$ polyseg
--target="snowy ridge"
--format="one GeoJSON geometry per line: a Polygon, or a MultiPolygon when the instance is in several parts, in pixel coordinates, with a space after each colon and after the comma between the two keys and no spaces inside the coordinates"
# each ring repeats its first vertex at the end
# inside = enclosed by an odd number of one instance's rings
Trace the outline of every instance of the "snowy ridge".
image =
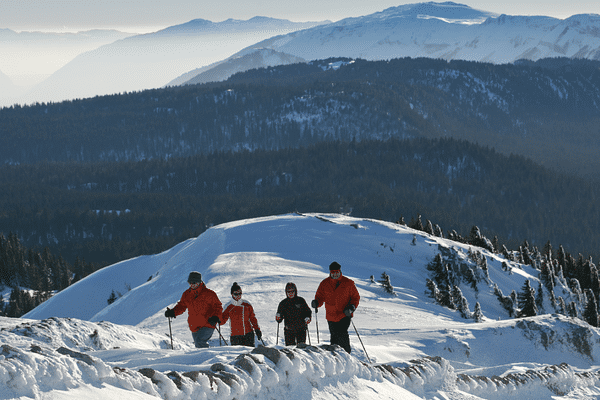
{"type": "MultiPolygon", "coordinates": [[[[506,295],[529,279],[537,290],[539,271],[484,250],[392,223],[333,214],[289,214],[232,222],[217,226],[161,254],[131,259],[102,269],[60,293],[19,320],[0,319],[1,332],[0,381],[5,388],[4,397],[56,398],[61,390],[81,398],[151,398],[249,399],[258,397],[297,400],[313,398],[367,399],[396,398],[445,398],[504,399],[510,396],[529,399],[592,398],[599,395],[600,330],[579,319],[552,313],[554,305],[542,284],[544,315],[515,319],[510,317],[494,292],[496,286],[506,295]],[[294,281],[301,296],[310,301],[331,260],[340,262],[344,274],[354,280],[362,298],[350,328],[351,355],[329,346],[329,334],[323,311],[315,315],[309,327],[309,346],[296,348],[282,346],[282,333],[274,320],[275,306],[283,297],[286,282],[294,281]],[[185,314],[172,320],[172,328],[164,316],[165,307],[174,305],[187,285],[185,281],[190,270],[199,271],[208,287],[215,291],[224,305],[230,298],[230,284],[237,281],[244,290],[244,298],[253,304],[266,347],[224,346],[215,332],[207,349],[194,349],[185,314]],[[447,260],[455,259],[461,269],[474,268],[477,289],[462,280],[458,285],[469,305],[465,313],[438,305],[428,296],[426,282],[431,273],[426,267],[439,253],[447,260]],[[379,277],[384,271],[390,278],[395,294],[390,296],[372,277],[379,277]],[[469,258],[476,250],[487,259],[486,271],[476,267],[469,258]],[[110,305],[106,301],[114,288],[121,288],[132,286],[110,305]],[[479,302],[483,315],[481,322],[475,322],[470,311],[479,302]]],[[[557,276],[554,293],[582,309],[576,294],[571,293],[563,276],[557,276]]],[[[222,325],[219,332],[229,341],[230,325],[222,325]]]]}
{"type": "Polygon", "coordinates": [[[0,383],[8,389],[4,394],[37,398],[52,390],[75,390],[83,394],[89,384],[107,389],[94,394],[95,398],[108,398],[118,393],[121,398],[130,398],[120,391],[134,392],[136,398],[144,398],[143,394],[155,397],[173,399],[200,398],[238,399],[256,397],[267,399],[279,399],[294,393],[296,398],[310,398],[295,393],[312,393],[341,385],[353,386],[362,390],[369,388],[377,391],[385,398],[428,398],[439,390],[468,393],[478,398],[501,399],[518,392],[520,397],[530,392],[536,398],[547,398],[551,395],[563,395],[599,385],[599,373],[582,373],[563,363],[506,375],[490,377],[456,373],[448,361],[440,357],[429,357],[396,364],[366,364],[337,346],[324,345],[289,348],[260,346],[250,351],[242,347],[210,359],[205,359],[200,369],[190,371],[191,365],[182,365],[181,360],[188,357],[185,350],[196,358],[207,351],[185,349],[179,342],[176,350],[167,349],[168,340],[138,330],[106,323],[92,323],[76,320],[55,318],[8,328],[9,319],[3,318],[0,322],[4,327],[0,333],[3,342],[21,341],[19,348],[4,343],[0,348],[0,383]],[[141,363],[142,348],[153,355],[153,366],[132,366],[141,363]],[[105,361],[118,355],[128,360],[129,365],[105,361]],[[92,349],[100,352],[98,356],[88,351],[92,349]]]}

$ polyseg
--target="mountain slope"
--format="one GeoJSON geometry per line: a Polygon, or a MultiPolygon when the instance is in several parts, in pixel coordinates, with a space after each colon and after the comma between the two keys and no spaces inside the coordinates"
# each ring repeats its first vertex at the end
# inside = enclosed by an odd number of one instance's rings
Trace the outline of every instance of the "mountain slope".
{"type": "MultiPolygon", "coordinates": [[[[239,221],[221,225],[160,255],[126,261],[96,273],[60,293],[27,315],[25,325],[16,328],[3,319],[2,340],[14,347],[3,347],[6,357],[0,361],[2,368],[11,368],[14,359],[31,365],[30,385],[12,384],[12,390],[30,391],[39,384],[42,391],[61,389],[57,380],[34,373],[47,363],[57,363],[72,383],[67,389],[76,393],[90,383],[80,382],[76,365],[68,364],[51,349],[61,346],[71,349],[60,353],[86,361],[97,388],[96,397],[114,393],[115,387],[152,393],[164,398],[193,393],[200,396],[211,388],[195,375],[184,375],[196,371],[229,371],[230,384],[211,389],[228,398],[271,398],[285,396],[322,396],[334,389],[339,398],[394,398],[393,387],[408,397],[498,399],[511,395],[529,399],[574,398],[582,395],[593,396],[599,393],[597,369],[599,331],[583,322],[556,314],[511,320],[493,292],[494,283],[505,293],[521,288],[528,278],[537,289],[539,271],[481,250],[386,222],[322,214],[293,214],[239,221]],[[210,350],[193,349],[184,315],[173,320],[174,352],[166,335],[161,342],[155,334],[167,332],[164,309],[176,302],[186,286],[185,280],[190,270],[200,271],[207,286],[216,291],[222,301],[227,301],[232,281],[240,282],[245,298],[253,303],[266,344],[278,350],[259,348],[253,353],[242,347],[220,347],[215,333],[210,350]],[[277,342],[277,324],[273,321],[276,303],[284,297],[285,282],[292,281],[298,285],[300,295],[310,301],[331,260],[340,262],[344,274],[355,281],[362,298],[353,321],[361,340],[351,332],[352,356],[322,346],[329,341],[323,313],[317,313],[309,329],[313,348],[283,349],[277,342]],[[459,285],[470,306],[480,303],[484,316],[483,323],[461,317],[459,312],[437,305],[427,295],[425,281],[431,272],[426,267],[436,254],[454,257],[474,269],[468,257],[469,250],[480,250],[486,257],[488,276],[479,279],[476,291],[462,281],[459,285]],[[122,289],[135,280],[132,288],[110,306],[100,299],[109,296],[111,289],[122,289]],[[388,273],[396,295],[387,294],[370,276],[377,278],[384,272],[388,273]],[[285,382],[313,382],[308,393],[285,382]],[[41,347],[36,357],[28,356],[32,343],[41,347]],[[82,335],[72,337],[71,326],[77,324],[82,335]],[[366,388],[379,387],[379,396],[366,388]],[[316,334],[315,323],[320,323],[319,341],[316,334]],[[92,323],[70,318],[77,315],[92,323]],[[140,282],[150,272],[152,280],[140,282]],[[34,320],[53,316],[39,323],[34,320]]],[[[570,291],[559,279],[554,291],[568,299],[570,291]]],[[[547,295],[543,303],[547,312],[552,309],[547,295]]],[[[228,339],[229,326],[222,326],[221,333],[228,339]]]]}

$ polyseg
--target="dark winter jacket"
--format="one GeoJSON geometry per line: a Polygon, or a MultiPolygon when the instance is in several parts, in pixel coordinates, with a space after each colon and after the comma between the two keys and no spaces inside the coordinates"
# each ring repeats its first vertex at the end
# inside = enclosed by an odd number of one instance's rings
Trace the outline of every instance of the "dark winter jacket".
{"type": "Polygon", "coordinates": [[[335,280],[330,277],[323,280],[320,284],[315,295],[319,307],[325,303],[326,313],[326,318],[328,321],[337,322],[347,316],[343,312],[349,305],[353,305],[355,309],[358,307],[360,296],[354,282],[350,279],[340,275],[340,279],[335,280]]]}
{"type": "Polygon", "coordinates": [[[306,325],[305,318],[312,318],[312,312],[306,303],[305,299],[296,295],[291,299],[287,297],[279,303],[277,311],[284,323],[284,329],[291,330],[302,330],[306,329],[306,325]]]}
{"type": "Polygon", "coordinates": [[[209,324],[208,319],[213,316],[217,316],[221,320],[222,312],[222,304],[215,292],[207,288],[203,282],[196,289],[188,288],[182,295],[180,300],[173,309],[175,315],[181,315],[187,308],[188,312],[188,324],[191,331],[194,332],[203,327],[215,328],[215,326],[209,324]]]}

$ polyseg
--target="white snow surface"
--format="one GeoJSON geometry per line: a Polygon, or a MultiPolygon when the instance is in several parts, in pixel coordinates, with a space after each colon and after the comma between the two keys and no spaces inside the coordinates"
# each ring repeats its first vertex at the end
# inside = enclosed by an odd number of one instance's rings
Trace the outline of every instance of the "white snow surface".
{"type": "MultiPolygon", "coordinates": [[[[106,267],[61,292],[20,319],[0,318],[0,399],[284,399],[291,400],[316,399],[593,399],[599,396],[600,331],[579,320],[552,313],[523,319],[510,319],[492,292],[494,282],[507,296],[513,288],[520,288],[528,278],[537,289],[538,273],[534,268],[509,262],[510,271],[502,270],[503,257],[481,250],[488,260],[489,281],[481,281],[476,292],[462,283],[460,288],[472,308],[479,301],[485,318],[481,323],[462,318],[458,312],[436,305],[425,293],[426,266],[441,249],[452,249],[465,258],[470,247],[392,223],[335,214],[287,214],[221,224],[160,254],[135,258],[106,267]],[[329,333],[323,308],[309,326],[310,342],[307,346],[285,347],[274,316],[278,302],[284,298],[285,283],[295,282],[301,296],[310,301],[333,260],[342,264],[342,272],[356,283],[362,299],[350,326],[351,354],[329,344],[329,333]],[[224,345],[215,330],[209,349],[195,349],[186,321],[187,313],[171,320],[172,342],[164,309],[173,306],[187,287],[186,279],[190,271],[200,272],[206,285],[217,293],[224,305],[229,299],[232,282],[240,283],[246,300],[253,304],[264,338],[256,348],[224,345]],[[387,294],[377,282],[383,272],[388,274],[397,296],[387,294]],[[123,295],[110,306],[106,302],[113,290],[123,295]]],[[[229,325],[220,328],[223,337],[229,342],[229,325]]]]}

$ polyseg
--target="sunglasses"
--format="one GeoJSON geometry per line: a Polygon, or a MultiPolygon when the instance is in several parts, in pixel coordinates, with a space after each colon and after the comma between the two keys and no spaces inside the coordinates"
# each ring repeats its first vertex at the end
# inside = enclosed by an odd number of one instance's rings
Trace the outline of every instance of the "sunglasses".
{"type": "Polygon", "coordinates": [[[242,294],[242,292],[240,291],[236,291],[238,292],[233,292],[232,295],[237,296],[241,296],[242,294]]]}

